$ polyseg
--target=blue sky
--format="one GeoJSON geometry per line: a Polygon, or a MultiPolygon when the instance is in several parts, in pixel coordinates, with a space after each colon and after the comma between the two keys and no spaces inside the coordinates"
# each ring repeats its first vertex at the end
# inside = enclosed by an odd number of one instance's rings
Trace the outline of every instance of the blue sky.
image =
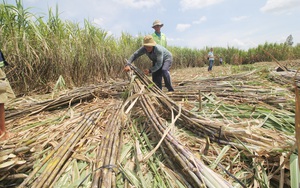
{"type": "MultiPolygon", "coordinates": [[[[205,47],[234,47],[245,50],[266,43],[283,43],[291,33],[293,37],[294,44],[300,43],[300,0],[83,0],[23,0],[23,4],[25,8],[30,8],[30,12],[42,16],[46,16],[50,7],[54,12],[57,4],[61,19],[83,24],[84,18],[118,38],[123,31],[133,36],[149,34],[153,32],[152,25],[153,21],[157,19],[164,23],[162,31],[167,35],[168,45],[183,47],[202,49],[205,47]]],[[[15,5],[15,0],[6,0],[6,3],[15,5]]]]}

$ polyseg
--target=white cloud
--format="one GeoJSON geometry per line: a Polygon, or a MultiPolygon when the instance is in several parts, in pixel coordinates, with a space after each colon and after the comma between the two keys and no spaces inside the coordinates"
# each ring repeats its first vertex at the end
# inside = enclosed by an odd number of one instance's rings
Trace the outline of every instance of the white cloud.
{"type": "Polygon", "coordinates": [[[230,19],[233,21],[240,21],[244,20],[248,18],[247,16],[240,16],[238,17],[234,17],[230,19]]]}
{"type": "MultiPolygon", "coordinates": [[[[39,0],[27,0],[27,2],[29,2],[29,3],[35,3],[38,2],[39,0]]],[[[26,0],[25,0],[26,1],[26,0]]]]}
{"type": "Polygon", "coordinates": [[[159,4],[160,2],[160,0],[116,0],[114,1],[130,7],[139,9],[144,8],[150,8],[155,6],[159,4]]]}
{"type": "Polygon", "coordinates": [[[93,21],[93,23],[98,24],[96,25],[102,26],[104,23],[104,19],[102,18],[95,18],[93,21]]]}
{"type": "Polygon", "coordinates": [[[176,29],[177,31],[182,32],[191,27],[191,25],[189,24],[177,24],[176,29]]]}
{"type": "Polygon", "coordinates": [[[234,39],[233,40],[233,45],[236,46],[241,46],[239,47],[245,46],[245,43],[242,41],[236,38],[234,39]]]}
{"type": "Polygon", "coordinates": [[[200,19],[192,22],[194,24],[199,24],[206,21],[207,19],[207,17],[205,16],[201,16],[203,17],[199,18],[200,19]]]}
{"type": "Polygon", "coordinates": [[[181,42],[185,40],[181,38],[171,38],[167,37],[167,41],[170,42],[174,43],[179,42],[181,42]]]}
{"type": "Polygon", "coordinates": [[[183,10],[196,9],[200,9],[204,7],[212,5],[217,4],[223,1],[224,0],[182,0],[180,1],[180,5],[182,9],[183,10]]]}
{"type": "Polygon", "coordinates": [[[296,7],[299,7],[300,5],[300,1],[298,0],[268,0],[264,6],[260,9],[263,12],[268,12],[279,13],[288,12],[292,10],[296,7]]]}

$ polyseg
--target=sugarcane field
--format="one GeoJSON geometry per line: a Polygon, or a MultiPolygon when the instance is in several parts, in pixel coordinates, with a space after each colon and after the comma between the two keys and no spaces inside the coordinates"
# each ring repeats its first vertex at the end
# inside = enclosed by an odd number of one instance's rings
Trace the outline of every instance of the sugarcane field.
{"type": "MultiPolygon", "coordinates": [[[[21,0],[16,0],[15,4],[10,4],[5,1],[0,5],[0,155],[0,188],[198,188],[300,188],[299,158],[298,153],[300,146],[300,43],[294,45],[292,34],[287,37],[286,42],[261,44],[247,50],[230,47],[207,46],[202,49],[172,46],[162,47],[155,42],[152,35],[133,36],[125,32],[117,37],[86,20],[83,25],[61,19],[59,11],[50,9],[46,18],[31,12],[31,8],[24,7],[21,0]],[[160,63],[152,59],[150,54],[155,50],[161,50],[170,57],[160,63]],[[169,65],[168,70],[164,70],[165,64],[169,65]],[[148,55],[139,57],[140,52],[148,55]]],[[[155,20],[153,26],[164,26],[159,21],[155,20]]]]}

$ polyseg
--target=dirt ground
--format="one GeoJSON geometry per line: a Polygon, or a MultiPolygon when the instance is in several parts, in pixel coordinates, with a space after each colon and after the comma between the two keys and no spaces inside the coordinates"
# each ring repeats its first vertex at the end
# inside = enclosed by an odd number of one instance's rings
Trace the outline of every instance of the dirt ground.
{"type": "MultiPolygon", "coordinates": [[[[202,67],[196,67],[181,69],[171,70],[170,73],[172,77],[172,80],[176,82],[178,81],[187,80],[192,81],[190,80],[195,80],[203,78],[216,77],[218,77],[230,75],[234,73],[234,69],[233,66],[229,65],[219,65],[217,66],[213,66],[213,68],[211,72],[207,71],[208,66],[202,67]]],[[[274,69],[277,65],[275,62],[263,62],[261,63],[257,63],[251,65],[253,66],[267,66],[274,69]]]]}
{"type": "MultiPolygon", "coordinates": [[[[213,67],[212,71],[208,72],[208,68],[207,66],[203,67],[197,67],[181,69],[171,70],[170,73],[174,82],[185,80],[193,80],[202,78],[219,77],[235,74],[239,72],[240,72],[242,66],[236,65],[235,66],[229,65],[220,65],[216,66],[213,66],[213,67]]],[[[255,67],[260,68],[262,67],[267,68],[270,70],[274,70],[279,67],[279,64],[286,67],[290,69],[296,69],[300,67],[300,60],[294,60],[292,61],[272,62],[260,62],[252,64],[246,65],[247,66],[251,69],[255,69],[255,67]]],[[[243,70],[247,71],[245,68],[243,70]]]]}

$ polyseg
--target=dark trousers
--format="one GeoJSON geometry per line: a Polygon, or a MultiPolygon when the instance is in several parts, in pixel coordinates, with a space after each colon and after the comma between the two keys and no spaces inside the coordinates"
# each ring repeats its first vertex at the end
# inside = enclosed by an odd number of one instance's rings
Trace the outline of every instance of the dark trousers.
{"type": "Polygon", "coordinates": [[[208,71],[211,71],[213,66],[214,60],[209,60],[209,64],[208,71]]]}
{"type": "Polygon", "coordinates": [[[171,83],[171,79],[169,71],[172,64],[172,60],[166,59],[161,68],[157,71],[152,73],[152,79],[155,84],[161,89],[162,89],[162,78],[164,78],[165,87],[169,90],[167,91],[174,91],[174,90],[171,83]]]}

